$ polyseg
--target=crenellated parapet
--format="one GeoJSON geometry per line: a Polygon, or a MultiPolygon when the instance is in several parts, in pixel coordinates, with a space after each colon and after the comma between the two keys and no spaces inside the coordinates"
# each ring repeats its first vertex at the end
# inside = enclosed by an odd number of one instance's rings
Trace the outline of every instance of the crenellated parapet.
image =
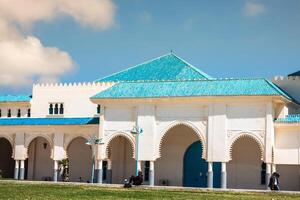
{"type": "Polygon", "coordinates": [[[300,76],[276,76],[271,80],[276,81],[299,81],[300,80],[300,76]]]}
{"type": "Polygon", "coordinates": [[[81,88],[88,87],[108,87],[114,85],[114,83],[112,82],[74,82],[72,83],[37,83],[33,85],[33,88],[45,88],[43,89],[49,88],[53,89],[58,88],[76,88],[83,87],[81,88]]]}

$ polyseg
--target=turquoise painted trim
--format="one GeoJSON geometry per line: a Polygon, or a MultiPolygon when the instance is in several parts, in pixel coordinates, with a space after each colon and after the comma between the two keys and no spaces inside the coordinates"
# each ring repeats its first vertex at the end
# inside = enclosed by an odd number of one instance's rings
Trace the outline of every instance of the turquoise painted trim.
{"type": "Polygon", "coordinates": [[[113,74],[109,76],[96,80],[96,82],[116,82],[147,81],[151,81],[174,80],[182,80],[205,79],[211,79],[211,77],[177,56],[173,52],[168,54],[164,55],[134,66],[113,74]]]}
{"type": "Polygon", "coordinates": [[[4,118],[0,119],[0,126],[4,126],[19,125],[21,126],[26,125],[82,125],[99,124],[99,118],[93,117],[91,118],[4,118]]]}
{"type": "Polygon", "coordinates": [[[284,118],[281,118],[275,119],[275,122],[282,123],[300,123],[300,114],[290,114],[292,115],[288,115],[284,118]]]}
{"type": "Polygon", "coordinates": [[[149,82],[126,82],[118,83],[110,88],[99,93],[90,98],[92,99],[104,99],[149,98],[174,97],[187,97],[210,96],[283,96],[288,99],[291,99],[283,91],[267,80],[262,78],[258,78],[256,79],[220,79],[206,80],[184,81],[171,81],[149,82]]]}
{"type": "Polygon", "coordinates": [[[4,96],[0,96],[0,102],[29,102],[31,100],[32,96],[30,95],[15,95],[17,96],[13,95],[2,95],[4,96]]]}

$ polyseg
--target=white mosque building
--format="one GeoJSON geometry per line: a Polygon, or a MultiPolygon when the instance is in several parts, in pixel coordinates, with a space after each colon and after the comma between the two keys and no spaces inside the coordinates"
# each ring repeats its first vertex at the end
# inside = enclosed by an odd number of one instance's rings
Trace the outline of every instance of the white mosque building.
{"type": "Polygon", "coordinates": [[[32,94],[27,96],[0,96],[0,175],[5,178],[11,178],[23,180],[44,180],[61,181],[59,174],[59,161],[68,159],[68,173],[70,181],[90,182],[93,173],[95,182],[104,183],[120,184],[138,169],[144,173],[144,184],[155,185],[220,188],[266,189],[269,176],[274,170],[280,173],[281,190],[300,190],[300,114],[300,105],[300,73],[295,73],[285,77],[277,77],[272,80],[261,78],[221,79],[211,77],[172,53],[170,53],[89,83],[34,84],[32,90],[32,94]],[[94,145],[87,145],[87,140],[93,143],[93,137],[98,143],[94,145]],[[132,131],[135,126],[136,131],[132,131]]]}

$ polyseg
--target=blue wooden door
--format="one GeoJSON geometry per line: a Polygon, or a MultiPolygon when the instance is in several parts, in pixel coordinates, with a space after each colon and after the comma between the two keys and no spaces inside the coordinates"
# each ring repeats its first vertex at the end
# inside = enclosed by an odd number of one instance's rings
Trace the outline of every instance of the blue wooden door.
{"type": "MultiPolygon", "coordinates": [[[[185,153],[184,158],[184,165],[183,182],[183,186],[190,187],[207,187],[207,174],[208,166],[207,162],[203,159],[202,158],[202,145],[200,141],[195,142],[189,146],[185,153]]],[[[214,163],[213,165],[214,177],[214,187],[220,187],[220,178],[221,164],[219,163],[214,163]]]]}

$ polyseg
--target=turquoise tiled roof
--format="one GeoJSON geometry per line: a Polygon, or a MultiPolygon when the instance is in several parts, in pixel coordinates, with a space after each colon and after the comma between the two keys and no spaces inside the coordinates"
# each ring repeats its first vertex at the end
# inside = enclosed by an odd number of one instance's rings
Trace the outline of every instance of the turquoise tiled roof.
{"type": "Polygon", "coordinates": [[[21,125],[19,126],[30,125],[84,125],[95,124],[99,124],[99,118],[94,117],[88,118],[89,117],[85,118],[4,118],[0,119],[0,126],[21,125]]]}
{"type": "Polygon", "coordinates": [[[284,123],[300,123],[300,114],[293,114],[285,116],[285,118],[281,118],[275,119],[275,122],[284,123]]]}
{"type": "Polygon", "coordinates": [[[0,96],[0,102],[29,102],[31,100],[31,96],[29,95],[16,95],[18,96],[10,95],[2,95],[4,96],[0,96]]]}
{"type": "Polygon", "coordinates": [[[275,85],[269,81],[265,79],[214,79],[212,80],[182,81],[171,81],[149,82],[124,82],[118,83],[110,88],[99,93],[90,98],[93,99],[133,98],[148,98],[171,97],[185,97],[208,96],[283,96],[288,99],[292,99],[275,85]]]}
{"type": "Polygon", "coordinates": [[[172,53],[165,55],[143,63],[111,75],[100,79],[96,80],[96,82],[117,82],[138,81],[150,81],[173,80],[184,80],[203,79],[207,79],[212,78],[206,74],[172,53]]]}

